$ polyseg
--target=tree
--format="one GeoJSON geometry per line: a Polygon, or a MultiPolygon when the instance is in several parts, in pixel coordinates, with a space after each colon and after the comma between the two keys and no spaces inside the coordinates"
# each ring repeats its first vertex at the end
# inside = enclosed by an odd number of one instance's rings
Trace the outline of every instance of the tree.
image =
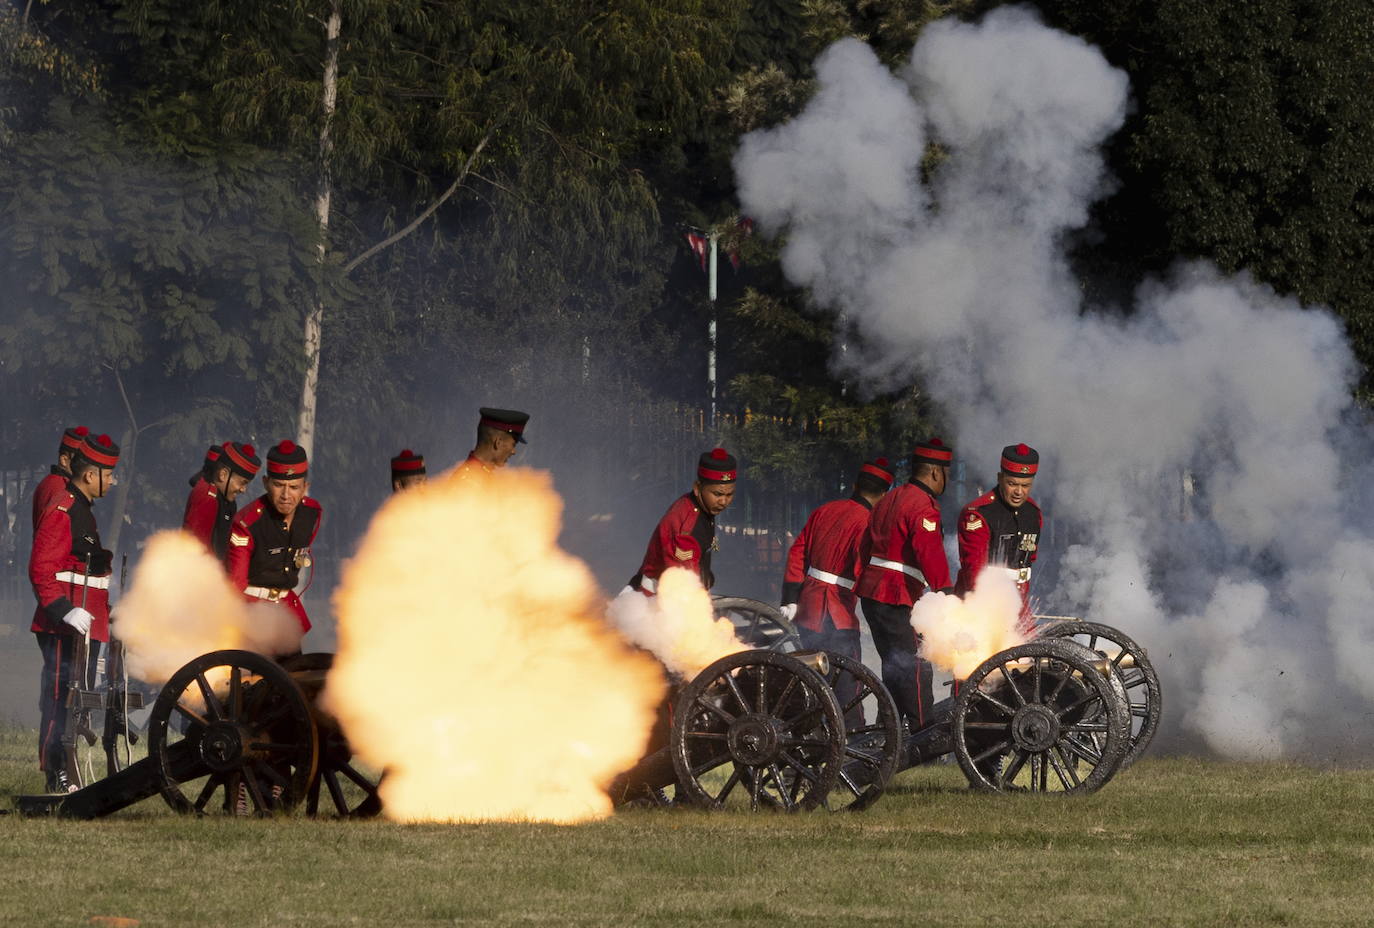
{"type": "Polygon", "coordinates": [[[1351,1],[1265,0],[1212,4],[1144,3],[1139,0],[1041,0],[1049,21],[1100,45],[1109,60],[1129,73],[1137,106],[1112,147],[1112,167],[1122,180],[1120,192],[1098,209],[1107,234],[1103,244],[1083,248],[1085,263],[1129,280],[1181,258],[1205,257],[1227,271],[1249,270],[1259,278],[1306,301],[1331,305],[1345,321],[1366,369],[1374,358],[1374,269],[1365,258],[1374,244],[1374,96],[1368,92],[1374,73],[1374,22],[1367,3],[1351,1]]]}
{"type": "MultiPolygon", "coordinates": [[[[211,125],[220,136],[270,146],[306,164],[318,152],[317,215],[328,268],[350,274],[367,258],[412,233],[445,202],[475,211],[506,251],[495,258],[510,284],[528,276],[528,265],[512,260],[536,240],[560,239],[566,253],[615,262],[638,259],[657,238],[654,193],[633,164],[640,155],[680,137],[693,101],[706,93],[717,70],[710,60],[731,14],[729,5],[715,1],[485,4],[463,0],[301,1],[274,6],[230,0],[197,4],[191,12],[167,0],[134,0],[122,14],[137,42],[169,53],[152,57],[166,87],[198,88],[187,104],[149,95],[160,109],[179,109],[182,122],[211,125]],[[329,218],[342,209],[342,224],[329,218]]],[[[307,314],[306,364],[316,362],[323,306],[307,314]]],[[[301,429],[308,432],[313,377],[307,372],[301,429]]],[[[557,294],[567,282],[546,280],[543,292],[557,294]]]]}
{"type": "Polygon", "coordinates": [[[27,413],[16,422],[20,428],[44,421],[44,436],[15,435],[15,444],[48,446],[52,423],[69,419],[56,411],[80,408],[92,423],[128,421],[123,443],[130,458],[141,424],[162,423],[171,447],[203,444],[205,434],[281,419],[282,383],[296,380],[298,356],[281,350],[283,332],[297,329],[302,295],[313,280],[310,221],[281,162],[241,159],[232,152],[195,160],[152,157],[95,108],[58,97],[45,116],[43,129],[18,135],[0,171],[0,210],[9,234],[0,245],[0,270],[8,284],[0,321],[0,369],[7,397],[27,413]]]}

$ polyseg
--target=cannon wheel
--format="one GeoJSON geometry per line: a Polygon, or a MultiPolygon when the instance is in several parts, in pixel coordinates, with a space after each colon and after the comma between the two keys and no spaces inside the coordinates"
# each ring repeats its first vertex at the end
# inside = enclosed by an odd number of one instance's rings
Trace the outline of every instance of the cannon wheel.
{"type": "Polygon", "coordinates": [[[951,724],[955,755],[972,788],[984,790],[1050,792],[1072,794],[1092,792],[1104,785],[1115,773],[1129,744],[1130,709],[1119,680],[1096,671],[1097,654],[1068,639],[1042,639],[1002,651],[983,662],[961,685],[952,707],[951,724]]]}
{"type": "Polygon", "coordinates": [[[844,759],[845,729],[841,709],[833,692],[820,675],[793,657],[779,652],[756,650],[729,655],[711,664],[684,687],[676,702],[669,747],[681,797],[697,806],[719,809],[736,800],[755,810],[766,808],[790,812],[815,807],[823,802],[837,782],[844,759]]]}
{"type": "Polygon", "coordinates": [[[826,681],[842,701],[841,710],[846,726],[845,758],[836,790],[826,801],[826,807],[832,811],[864,811],[876,801],[897,771],[903,749],[898,711],[892,697],[877,675],[860,661],[836,652],[828,652],[830,668],[826,681]],[[876,717],[870,722],[865,718],[863,702],[870,696],[876,701],[876,717]]]}
{"type": "Polygon", "coordinates": [[[716,617],[729,619],[735,627],[736,636],[744,644],[752,648],[790,653],[801,648],[800,639],[795,626],[784,617],[778,607],[760,601],[742,597],[716,596],[711,599],[716,617]]]}
{"type": "Polygon", "coordinates": [[[288,813],[303,799],[316,772],[319,750],[318,735],[307,699],[289,673],[269,658],[248,651],[224,650],[202,655],[178,670],[161,690],[149,716],[149,755],[161,794],[170,807],[180,813],[238,812],[241,796],[255,814],[288,813]],[[176,778],[169,749],[189,742],[196,758],[195,776],[176,778]],[[184,735],[169,724],[174,716],[185,721],[184,735]]]}
{"type": "Polygon", "coordinates": [[[378,789],[381,778],[374,779],[353,766],[353,753],[337,721],[320,709],[318,698],[334,659],[333,653],[317,652],[291,656],[281,661],[281,666],[290,673],[306,694],[314,716],[319,737],[320,749],[317,774],[310,781],[306,796],[306,815],[314,817],[319,815],[322,795],[332,805],[334,814],[340,817],[365,818],[381,813],[382,805],[378,789]]]}
{"type": "Polygon", "coordinates": [[[1119,769],[1125,769],[1143,754],[1157,731],[1162,711],[1162,694],[1159,680],[1145,649],[1119,630],[1103,624],[1085,621],[1067,620],[1048,624],[1038,631],[1038,638],[1070,639],[1084,645],[1111,662],[1113,668],[1119,675],[1130,703],[1131,721],[1131,741],[1119,769]],[[1127,655],[1133,666],[1121,666],[1127,655]]]}

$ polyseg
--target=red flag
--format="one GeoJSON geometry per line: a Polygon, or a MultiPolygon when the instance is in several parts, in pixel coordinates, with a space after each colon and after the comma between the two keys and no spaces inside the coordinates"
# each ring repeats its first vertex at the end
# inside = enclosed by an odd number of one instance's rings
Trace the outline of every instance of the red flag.
{"type": "MultiPolygon", "coordinates": [[[[740,238],[748,237],[752,234],[754,226],[754,220],[749,217],[742,217],[736,222],[736,227],[739,233],[740,238]]],[[[734,270],[738,271],[742,263],[737,249],[731,249],[728,253],[728,258],[734,270]]]]}
{"type": "Polygon", "coordinates": [[[703,272],[707,271],[708,251],[708,241],[707,237],[699,233],[693,232],[687,232],[686,237],[690,247],[697,258],[700,267],[703,272]]]}

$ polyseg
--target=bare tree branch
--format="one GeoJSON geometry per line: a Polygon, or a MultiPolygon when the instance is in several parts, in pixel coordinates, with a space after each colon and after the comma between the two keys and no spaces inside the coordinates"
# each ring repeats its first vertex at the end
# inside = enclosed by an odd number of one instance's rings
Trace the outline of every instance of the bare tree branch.
{"type": "Polygon", "coordinates": [[[421,225],[448,199],[458,190],[472,171],[479,157],[491,138],[495,130],[491,128],[477,144],[460,171],[448,188],[414,219],[404,227],[385,239],[373,245],[343,266],[342,272],[346,275],[366,260],[408,235],[421,225]]]}

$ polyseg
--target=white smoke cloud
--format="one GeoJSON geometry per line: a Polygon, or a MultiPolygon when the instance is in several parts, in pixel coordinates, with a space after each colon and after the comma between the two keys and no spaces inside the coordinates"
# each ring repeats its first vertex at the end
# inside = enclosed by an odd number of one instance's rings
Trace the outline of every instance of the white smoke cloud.
{"type": "Polygon", "coordinates": [[[289,654],[300,649],[302,630],[293,613],[280,603],[250,603],[231,584],[219,562],[202,543],[185,531],[165,530],[151,537],[132,579],[131,587],[118,605],[113,624],[114,635],[125,643],[128,673],[148,683],[163,684],[184,665],[206,653],[223,649],[244,649],[267,655],[289,654]]]}
{"type": "Polygon", "coordinates": [[[784,269],[840,314],[852,338],[837,366],[872,390],[902,386],[919,374],[957,426],[959,455],[980,472],[992,472],[1000,446],[1024,439],[1043,453],[1039,491],[1061,537],[1054,589],[1036,588],[1038,599],[1123,629],[1151,650],[1166,685],[1165,746],[1198,742],[1228,757],[1283,757],[1308,752],[1368,754],[1372,741],[1349,731],[1374,709],[1374,633],[1366,616],[1374,595],[1374,531],[1347,517],[1344,500],[1369,460],[1368,437],[1349,425],[1355,363],[1339,322],[1326,310],[1306,308],[1243,275],[1227,276],[1202,263],[1181,265],[1165,279],[1142,282],[1129,313],[1085,305],[1064,253],[1065,235],[1085,225],[1091,203],[1111,189],[1100,147],[1123,122],[1129,100],[1127,79],[1087,43],[1045,27],[1025,9],[1003,7],[974,25],[941,20],[925,30],[900,77],[886,70],[863,43],[844,39],[818,59],[816,99],[789,124],[746,136],[735,161],[743,207],[767,231],[786,233],[784,269]],[[928,138],[948,154],[923,190],[917,170],[928,138]]]}
{"type": "Polygon", "coordinates": [[[628,587],[607,604],[607,618],[630,642],[654,654],[669,671],[685,679],[691,679],[719,658],[746,649],[736,636],[730,620],[715,616],[710,597],[695,572],[673,566],[658,578],[657,595],[650,597],[628,587]]]}

